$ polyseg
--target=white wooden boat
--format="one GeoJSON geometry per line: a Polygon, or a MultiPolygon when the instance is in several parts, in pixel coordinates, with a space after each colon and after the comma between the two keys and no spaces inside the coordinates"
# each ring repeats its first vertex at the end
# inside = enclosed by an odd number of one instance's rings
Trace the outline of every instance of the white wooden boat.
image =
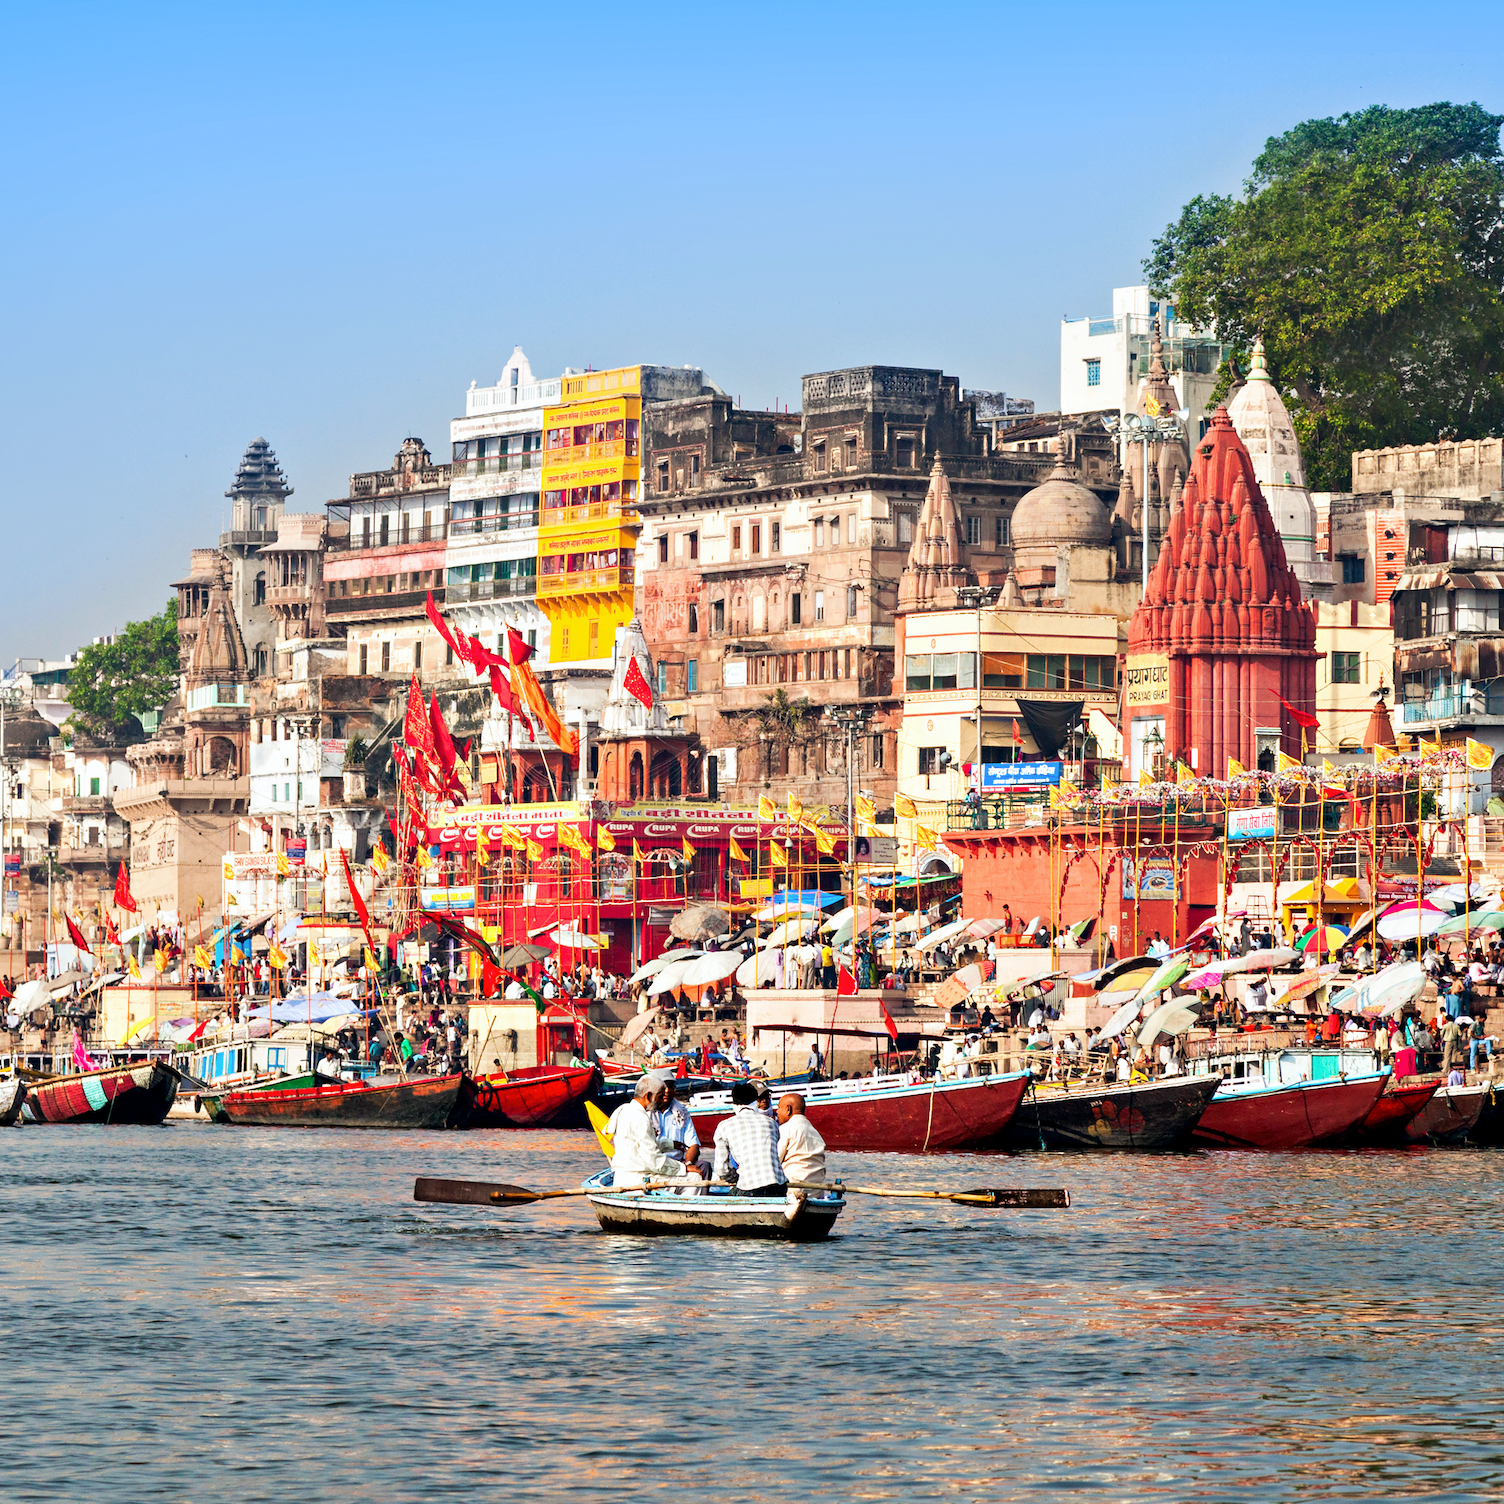
{"type": "Polygon", "coordinates": [[[27,1090],[25,1081],[18,1077],[12,1077],[0,1080],[0,1126],[12,1125],[20,1116],[27,1090]]]}
{"type": "Polygon", "coordinates": [[[617,1191],[612,1188],[613,1172],[608,1168],[583,1183],[603,1231],[636,1235],[680,1235],[775,1239],[802,1243],[826,1238],[846,1203],[837,1185],[822,1193],[791,1192],[784,1197],[738,1196],[734,1188],[711,1186],[686,1193],[674,1186],[617,1191]]]}

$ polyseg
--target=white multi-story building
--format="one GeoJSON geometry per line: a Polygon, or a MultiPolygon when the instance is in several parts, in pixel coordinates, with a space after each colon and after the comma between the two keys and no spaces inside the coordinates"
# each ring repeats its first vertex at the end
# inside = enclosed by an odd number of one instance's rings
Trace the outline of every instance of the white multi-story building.
{"type": "Polygon", "coordinates": [[[465,416],[451,422],[452,459],[450,487],[451,521],[445,557],[445,602],[448,615],[490,647],[512,625],[539,649],[539,661],[547,662],[548,622],[536,603],[544,406],[559,402],[562,378],[535,379],[525,353],[517,346],[494,387],[468,389],[465,416]]]}
{"type": "Polygon", "coordinates": [[[1148,377],[1154,321],[1158,320],[1169,378],[1183,408],[1190,409],[1186,427],[1193,440],[1202,434],[1207,416],[1206,405],[1227,348],[1213,336],[1178,320],[1172,303],[1152,296],[1147,285],[1114,289],[1112,316],[1061,320],[1061,381],[1060,408],[1063,413],[1095,412],[1110,409],[1126,412],[1137,411],[1140,392],[1148,377]]]}

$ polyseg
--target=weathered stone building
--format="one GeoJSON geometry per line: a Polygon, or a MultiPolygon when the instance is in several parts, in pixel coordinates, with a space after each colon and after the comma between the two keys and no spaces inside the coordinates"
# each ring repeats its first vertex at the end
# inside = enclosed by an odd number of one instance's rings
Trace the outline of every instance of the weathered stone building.
{"type": "MultiPolygon", "coordinates": [[[[845,803],[844,731],[825,712],[847,712],[862,724],[856,774],[884,803],[892,798],[901,691],[894,681],[899,584],[938,459],[953,506],[957,539],[967,569],[1001,585],[1014,561],[1010,528],[1014,505],[1052,469],[1054,456],[1022,449],[999,455],[955,378],[936,370],[870,366],[806,376],[800,414],[749,413],[719,394],[654,405],[644,411],[645,455],[638,562],[638,609],[669,716],[716,758],[722,796],[742,801],[797,786],[804,797],[845,803]]],[[[1118,489],[1112,439],[1099,425],[1082,428],[1077,441],[1083,468],[1105,506],[1118,489]]]]}

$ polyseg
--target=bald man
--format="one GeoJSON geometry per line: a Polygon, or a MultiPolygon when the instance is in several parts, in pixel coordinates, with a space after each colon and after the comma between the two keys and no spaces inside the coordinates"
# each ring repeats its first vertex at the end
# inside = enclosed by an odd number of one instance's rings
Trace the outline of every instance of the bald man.
{"type": "Polygon", "coordinates": [[[805,1115],[806,1103],[802,1095],[790,1092],[779,1100],[777,1115],[779,1124],[778,1149],[781,1166],[789,1182],[808,1184],[824,1184],[826,1176],[824,1141],[805,1115]]]}

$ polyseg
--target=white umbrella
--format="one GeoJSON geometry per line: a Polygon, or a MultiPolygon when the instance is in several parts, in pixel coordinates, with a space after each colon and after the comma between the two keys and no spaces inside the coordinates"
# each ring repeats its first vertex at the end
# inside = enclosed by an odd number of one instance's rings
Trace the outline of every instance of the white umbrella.
{"type": "Polygon", "coordinates": [[[1230,958],[1215,964],[1223,976],[1248,971],[1276,969],[1297,959],[1301,953],[1289,947],[1278,947],[1273,949],[1252,951],[1243,956],[1230,958]]]}
{"type": "Polygon", "coordinates": [[[598,936],[580,932],[578,929],[559,927],[552,932],[551,937],[561,949],[582,950],[602,950],[606,948],[606,942],[598,936]]]}
{"type": "Polygon", "coordinates": [[[666,967],[678,961],[696,958],[704,953],[698,950],[674,950],[666,952],[642,965],[628,980],[628,985],[634,984],[658,973],[666,967]]]}
{"type": "Polygon", "coordinates": [[[741,962],[735,973],[736,984],[746,990],[754,990],[765,983],[776,983],[778,979],[778,955],[776,951],[762,950],[741,962]]]}
{"type": "Polygon", "coordinates": [[[1392,942],[1401,942],[1431,935],[1445,923],[1449,916],[1444,910],[1427,905],[1419,909],[1412,903],[1397,912],[1391,911],[1385,913],[1378,921],[1377,930],[1381,937],[1392,942]]]}
{"type": "Polygon", "coordinates": [[[682,976],[681,986],[703,986],[719,982],[739,971],[743,959],[738,951],[709,953],[688,964],[682,976]]]}
{"type": "Polygon", "coordinates": [[[1150,1047],[1161,1033],[1173,1037],[1186,1031],[1197,1022],[1199,1015],[1195,1009],[1186,1006],[1181,999],[1175,999],[1163,1004],[1151,1013],[1140,1028],[1137,1036],[1139,1044],[1145,1048],[1150,1047]]]}
{"type": "Polygon", "coordinates": [[[1103,1037],[1110,1038],[1120,1033],[1132,1023],[1139,1015],[1141,1004],[1136,994],[1130,994],[1127,1001],[1117,1008],[1099,1032],[1103,1037]]]}
{"type": "Polygon", "coordinates": [[[963,931],[972,922],[965,919],[960,919],[941,926],[924,937],[919,944],[919,950],[928,950],[963,931]]]}
{"type": "Polygon", "coordinates": [[[647,996],[654,996],[673,991],[683,985],[685,974],[698,958],[687,960],[679,960],[661,970],[653,979],[647,991],[647,996]]]}
{"type": "Polygon", "coordinates": [[[15,990],[11,1005],[13,1011],[23,1015],[44,1002],[50,1002],[50,993],[47,982],[42,979],[36,979],[25,983],[15,990]]]}
{"type": "Polygon", "coordinates": [[[1419,962],[1411,961],[1391,965],[1331,999],[1331,1006],[1345,1012],[1386,1016],[1400,1011],[1420,994],[1428,979],[1424,966],[1419,962]]]}
{"type": "Polygon", "coordinates": [[[788,920],[775,926],[766,938],[758,943],[761,948],[777,948],[803,939],[818,928],[819,920],[811,917],[788,920]]]}

